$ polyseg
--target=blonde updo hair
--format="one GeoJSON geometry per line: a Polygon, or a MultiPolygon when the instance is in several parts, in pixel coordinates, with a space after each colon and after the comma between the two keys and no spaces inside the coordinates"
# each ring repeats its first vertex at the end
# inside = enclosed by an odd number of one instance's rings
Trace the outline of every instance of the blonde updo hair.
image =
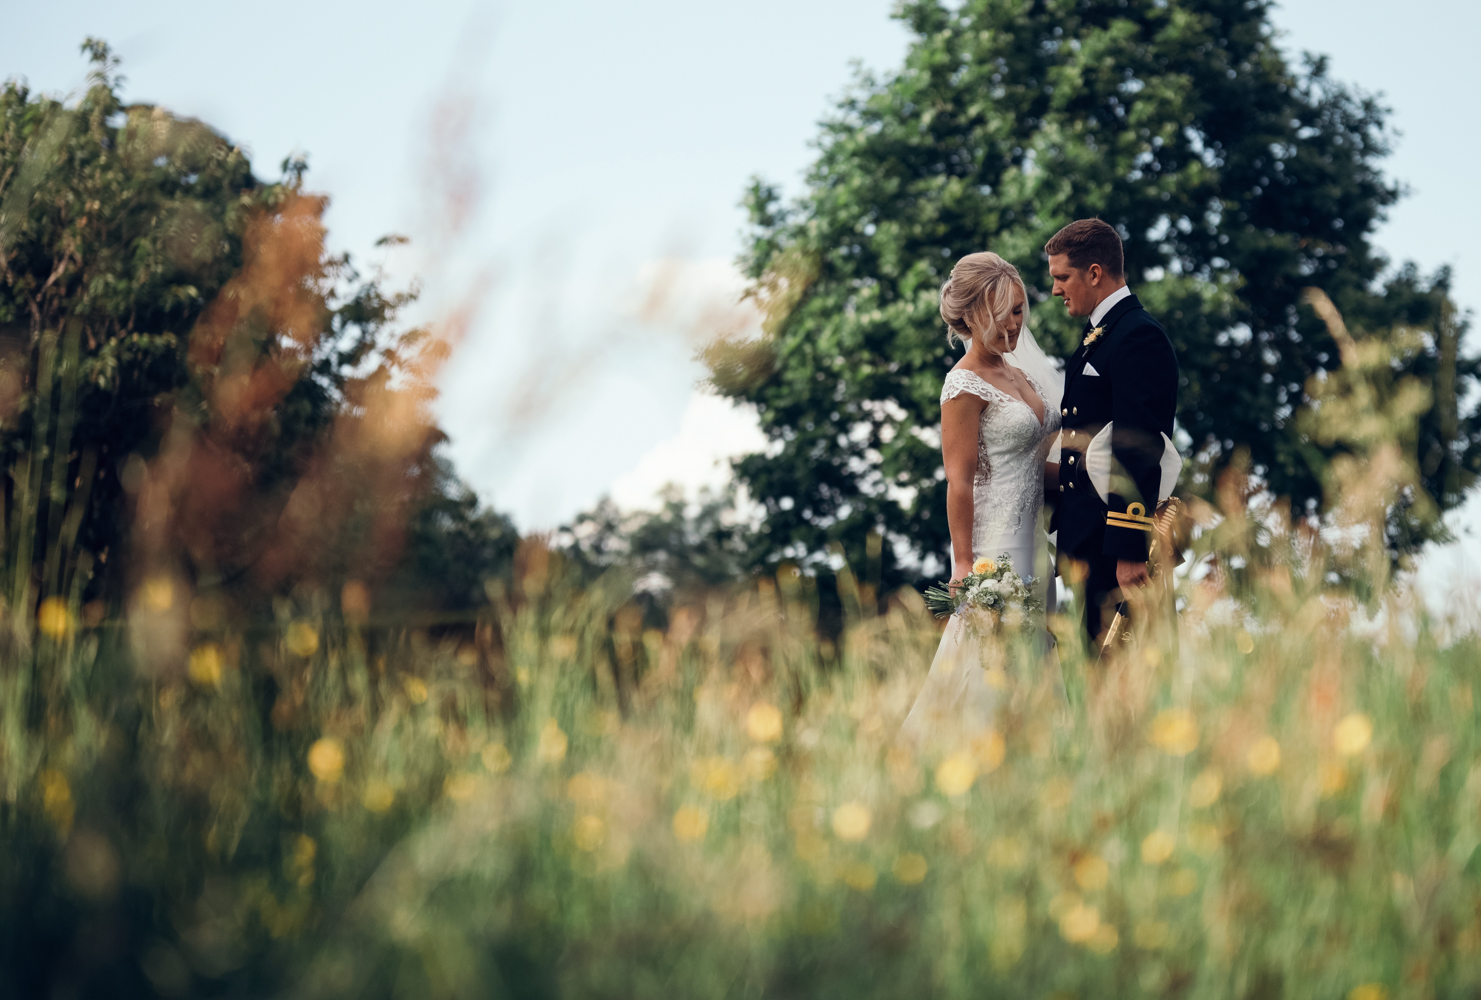
{"type": "Polygon", "coordinates": [[[1029,301],[1025,286],[1017,269],[993,252],[977,252],[963,257],[956,264],[940,291],[940,313],[948,328],[947,341],[968,346],[974,333],[986,335],[986,343],[991,343],[1009,319],[1013,307],[1015,290],[1023,297],[1023,327],[1028,325],[1029,301]]]}

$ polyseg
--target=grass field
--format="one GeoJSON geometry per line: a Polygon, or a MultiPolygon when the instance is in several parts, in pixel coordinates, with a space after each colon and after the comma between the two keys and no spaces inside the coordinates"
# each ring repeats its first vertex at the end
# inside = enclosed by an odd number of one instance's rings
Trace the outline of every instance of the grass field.
{"type": "Polygon", "coordinates": [[[1188,584],[1178,649],[1147,642],[1107,669],[1080,660],[1065,621],[1067,704],[1036,663],[1016,657],[1000,737],[923,760],[894,746],[894,734],[933,653],[939,628],[908,591],[881,615],[855,614],[837,645],[815,638],[805,584],[790,576],[674,612],[667,630],[642,630],[615,590],[571,591],[555,560],[527,560],[523,580],[492,604],[482,638],[437,644],[411,636],[376,648],[337,612],[285,614],[276,635],[197,637],[185,677],[151,678],[112,667],[108,634],[44,620],[28,653],[35,670],[7,670],[4,697],[6,963],[12,995],[85,995],[248,996],[1290,996],[1295,997],[1468,996],[1481,987],[1481,925],[1475,849],[1481,841],[1481,786],[1474,701],[1481,651],[1469,637],[1441,646],[1420,615],[1397,598],[1355,625],[1356,603],[1276,568],[1238,601],[1214,577],[1188,584]]]}
{"type": "Polygon", "coordinates": [[[842,573],[843,631],[829,638],[816,629],[817,583],[788,569],[711,594],[680,594],[653,628],[621,572],[584,583],[538,542],[527,542],[511,579],[493,582],[477,623],[446,634],[366,622],[363,590],[279,596],[270,621],[236,617],[174,576],[144,576],[116,616],[28,592],[29,550],[4,575],[15,582],[0,637],[0,995],[22,997],[934,997],[1443,998],[1481,995],[1481,784],[1475,699],[1481,656],[1472,621],[1436,625],[1392,577],[1383,528],[1413,480],[1411,429],[1425,393],[1388,382],[1394,341],[1352,338],[1335,325],[1345,368],[1312,387],[1311,437],[1340,445],[1324,528],[1292,522],[1234,475],[1192,508],[1197,522],[1176,636],[1145,634],[1108,664],[1085,659],[1073,621],[1056,619],[1063,677],[1020,647],[1001,648],[1003,713],[994,735],[917,755],[894,738],[931,661],[940,629],[913,590],[877,602],[842,573]]]}

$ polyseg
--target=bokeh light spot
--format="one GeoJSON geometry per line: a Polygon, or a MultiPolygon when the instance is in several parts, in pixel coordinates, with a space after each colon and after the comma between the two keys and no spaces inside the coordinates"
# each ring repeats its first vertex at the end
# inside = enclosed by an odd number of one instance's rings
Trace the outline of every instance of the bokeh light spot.
{"type": "Polygon", "coordinates": [[[867,807],[858,802],[848,802],[838,807],[834,812],[832,818],[832,827],[835,834],[840,840],[851,842],[862,841],[868,834],[872,824],[872,816],[867,807]]]}
{"type": "Polygon", "coordinates": [[[554,764],[564,760],[568,749],[569,741],[567,736],[554,718],[548,718],[540,732],[537,745],[537,761],[546,764],[554,764]]]}
{"type": "Polygon", "coordinates": [[[1199,741],[1199,733],[1196,721],[1191,713],[1183,709],[1169,709],[1161,712],[1156,716],[1152,724],[1150,738],[1152,743],[1160,749],[1173,756],[1185,756],[1197,748],[1199,741]]]}
{"type": "Polygon", "coordinates": [[[936,769],[935,780],[937,786],[943,794],[954,798],[965,794],[975,782],[978,771],[976,761],[968,753],[956,753],[946,757],[936,769]]]}
{"type": "Polygon", "coordinates": [[[311,772],[320,781],[330,784],[337,782],[343,774],[345,759],[343,747],[339,740],[332,737],[323,737],[313,743],[308,752],[308,765],[311,772]]]}
{"type": "Polygon", "coordinates": [[[285,634],[285,645],[290,653],[296,656],[306,658],[311,656],[318,650],[320,642],[318,631],[313,624],[305,620],[300,619],[290,623],[285,634]]]}
{"type": "Polygon", "coordinates": [[[583,852],[591,852],[595,850],[602,844],[606,837],[606,824],[600,816],[588,814],[579,817],[573,825],[571,834],[574,845],[583,852]]]}
{"type": "Polygon", "coordinates": [[[1109,877],[1109,866],[1105,859],[1095,853],[1082,855],[1073,865],[1073,874],[1076,882],[1084,891],[1098,891],[1107,885],[1109,877]]]}
{"type": "Polygon", "coordinates": [[[1221,773],[1216,768],[1207,768],[1195,777],[1189,788],[1189,804],[1194,808],[1207,808],[1218,801],[1222,792],[1223,782],[1221,773]]]}
{"type": "Polygon", "coordinates": [[[507,771],[512,763],[512,756],[502,742],[491,742],[483,747],[480,752],[480,756],[486,769],[493,773],[498,774],[507,771]]]}
{"type": "Polygon", "coordinates": [[[1273,737],[1266,735],[1255,741],[1248,751],[1246,761],[1251,772],[1258,776],[1269,776],[1279,769],[1281,761],[1281,749],[1279,744],[1273,737]]]}
{"type": "Polygon", "coordinates": [[[44,635],[56,641],[64,640],[72,629],[74,624],[73,617],[65,601],[59,597],[51,597],[41,602],[37,615],[37,627],[44,635]]]}
{"type": "Polygon", "coordinates": [[[674,834],[682,842],[693,842],[703,839],[707,833],[709,822],[707,813],[704,809],[693,806],[684,806],[675,811],[672,823],[674,834]]]}
{"type": "Polygon", "coordinates": [[[920,853],[908,852],[898,856],[892,867],[892,872],[896,880],[902,884],[909,885],[917,884],[923,881],[928,871],[928,863],[920,853]]]}
{"type": "Polygon", "coordinates": [[[188,662],[188,674],[192,682],[203,687],[219,687],[224,673],[224,659],[221,649],[217,644],[208,642],[195,647],[190,654],[188,662]]]}
{"type": "Polygon", "coordinates": [[[380,813],[387,811],[394,802],[395,793],[390,784],[382,780],[371,780],[366,786],[361,797],[361,803],[369,812],[380,813]]]}
{"type": "Polygon", "coordinates": [[[1141,856],[1144,863],[1155,866],[1163,863],[1171,857],[1174,851],[1176,843],[1174,836],[1165,830],[1159,829],[1150,833],[1143,839],[1140,850],[1141,856]]]}
{"type": "Polygon", "coordinates": [[[1333,732],[1333,745],[1339,754],[1350,757],[1358,754],[1368,747],[1373,734],[1373,725],[1371,719],[1365,714],[1359,712],[1349,714],[1339,721],[1333,732]]]}

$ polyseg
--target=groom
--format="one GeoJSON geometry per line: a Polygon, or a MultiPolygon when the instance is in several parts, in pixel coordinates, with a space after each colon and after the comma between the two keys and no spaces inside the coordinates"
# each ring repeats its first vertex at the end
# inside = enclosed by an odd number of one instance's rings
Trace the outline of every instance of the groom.
{"type": "Polygon", "coordinates": [[[1147,584],[1149,550],[1158,500],[1165,433],[1171,439],[1177,398],[1178,367],[1172,344],[1163,329],[1125,285],[1123,243],[1113,227],[1097,219],[1075,221],[1058,232],[1045,246],[1055,296],[1063,297],[1069,316],[1087,318],[1079,347],[1066,363],[1062,410],[1061,458],[1057,502],[1051,527],[1056,530],[1061,573],[1067,582],[1084,584],[1085,627],[1097,649],[1119,598],[1147,584]],[[1109,421],[1112,458],[1109,503],[1103,502],[1085,471],[1085,452],[1091,440],[1109,421]]]}

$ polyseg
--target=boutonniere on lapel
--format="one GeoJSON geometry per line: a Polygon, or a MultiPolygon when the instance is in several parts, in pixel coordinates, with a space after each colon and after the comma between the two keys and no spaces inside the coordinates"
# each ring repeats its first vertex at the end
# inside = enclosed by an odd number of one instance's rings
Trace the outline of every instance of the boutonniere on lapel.
{"type": "Polygon", "coordinates": [[[1081,347],[1088,347],[1096,343],[1104,333],[1104,326],[1097,326],[1086,335],[1081,347]]]}

